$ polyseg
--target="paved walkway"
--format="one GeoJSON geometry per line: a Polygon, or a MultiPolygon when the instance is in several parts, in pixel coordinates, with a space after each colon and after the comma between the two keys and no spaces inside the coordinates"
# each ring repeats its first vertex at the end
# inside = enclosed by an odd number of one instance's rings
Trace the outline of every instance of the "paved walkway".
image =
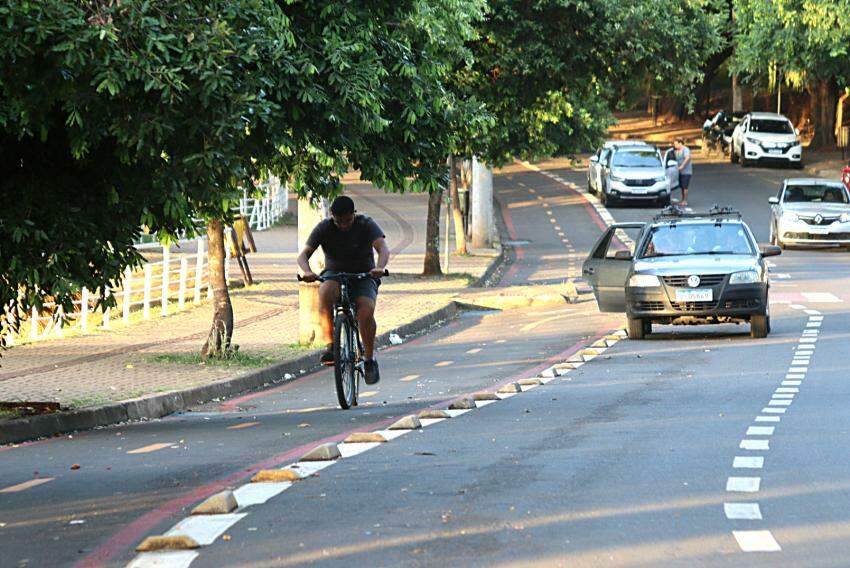
{"type": "MultiPolygon", "coordinates": [[[[282,226],[254,234],[259,252],[248,257],[257,285],[231,291],[236,323],[233,341],[244,355],[242,364],[208,365],[190,361],[201,347],[211,324],[212,308],[209,302],[173,315],[124,326],[115,321],[113,330],[82,336],[44,341],[10,348],[0,360],[0,400],[53,401],[75,408],[94,406],[146,395],[193,387],[242,375],[258,367],[304,355],[304,349],[297,345],[297,285],[295,281],[296,227],[282,226]]],[[[393,252],[389,266],[394,276],[383,282],[378,307],[379,333],[388,331],[443,307],[491,264],[496,254],[486,250],[474,256],[451,258],[450,277],[428,279],[419,275],[423,263],[427,194],[386,195],[365,184],[350,184],[349,191],[361,211],[373,217],[383,228],[393,252]]],[[[230,277],[240,276],[234,264],[230,277]]]]}

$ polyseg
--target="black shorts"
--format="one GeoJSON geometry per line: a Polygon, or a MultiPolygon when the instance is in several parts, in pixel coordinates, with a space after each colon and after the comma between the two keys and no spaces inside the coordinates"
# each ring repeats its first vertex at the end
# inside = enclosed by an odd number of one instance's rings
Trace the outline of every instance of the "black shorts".
{"type": "Polygon", "coordinates": [[[680,174],[679,179],[680,187],[684,190],[688,190],[692,174],[680,174]]]}
{"type": "MultiPolygon", "coordinates": [[[[380,281],[370,277],[357,280],[349,280],[349,293],[351,298],[366,297],[376,301],[377,298],[380,281]]],[[[323,270],[320,276],[327,276],[337,274],[338,272],[330,270],[323,270]]]]}

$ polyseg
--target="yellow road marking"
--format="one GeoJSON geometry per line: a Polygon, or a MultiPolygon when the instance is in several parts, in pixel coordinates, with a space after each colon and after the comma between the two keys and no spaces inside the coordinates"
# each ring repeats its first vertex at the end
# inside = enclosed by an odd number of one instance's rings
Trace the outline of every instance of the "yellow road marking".
{"type": "Polygon", "coordinates": [[[0,493],[13,493],[23,491],[49,482],[54,480],[56,478],[51,477],[47,478],[42,478],[34,479],[14,485],[1,489],[0,488],[0,493]]]}
{"type": "Polygon", "coordinates": [[[166,448],[174,444],[175,443],[171,442],[166,443],[159,443],[153,444],[125,452],[130,455],[148,453],[160,450],[161,449],[166,448]]]}
{"type": "Polygon", "coordinates": [[[405,382],[409,382],[417,379],[421,376],[417,374],[411,374],[413,375],[408,375],[400,379],[400,381],[405,382]]]}
{"type": "Polygon", "coordinates": [[[434,365],[436,367],[443,367],[448,366],[454,363],[454,361],[448,360],[447,361],[443,361],[439,362],[434,365]]]}
{"type": "Polygon", "coordinates": [[[228,427],[227,429],[230,430],[237,430],[247,428],[258,425],[260,423],[255,421],[256,422],[247,422],[234,425],[228,427]]]}
{"type": "Polygon", "coordinates": [[[474,348],[467,351],[465,352],[468,354],[474,354],[479,352],[483,349],[481,348],[474,348]]]}
{"type": "Polygon", "coordinates": [[[374,396],[379,393],[377,392],[379,391],[366,391],[359,393],[359,397],[364,398],[366,398],[374,396]]]}
{"type": "Polygon", "coordinates": [[[568,313],[560,314],[544,318],[531,323],[527,324],[521,328],[521,332],[525,332],[530,331],[543,324],[547,323],[551,321],[565,317],[568,313]]]}
{"type": "Polygon", "coordinates": [[[327,410],[331,407],[325,406],[320,406],[318,407],[310,407],[301,409],[287,410],[286,413],[308,413],[320,411],[327,410]]]}

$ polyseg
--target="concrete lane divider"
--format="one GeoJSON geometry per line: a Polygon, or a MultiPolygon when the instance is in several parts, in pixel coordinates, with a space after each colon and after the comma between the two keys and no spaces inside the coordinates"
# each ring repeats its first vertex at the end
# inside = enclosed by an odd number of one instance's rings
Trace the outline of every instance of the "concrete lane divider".
{"type": "Polygon", "coordinates": [[[234,511],[238,506],[237,500],[231,490],[225,490],[211,496],[193,509],[191,513],[193,515],[225,514],[234,511]]]}
{"type": "Polygon", "coordinates": [[[518,381],[518,382],[521,387],[532,386],[539,386],[545,383],[538,378],[526,378],[518,381]]]}
{"type": "Polygon", "coordinates": [[[388,430],[410,430],[421,429],[422,425],[418,417],[414,415],[410,415],[402,418],[397,421],[388,427],[388,430]]]}
{"type": "Polygon", "coordinates": [[[136,547],[136,552],[148,552],[168,550],[187,550],[196,549],[200,547],[199,543],[192,538],[184,535],[174,536],[152,536],[145,538],[143,542],[136,547]]]}
{"type": "Polygon", "coordinates": [[[522,389],[521,388],[520,384],[516,382],[512,382],[502,386],[497,391],[497,393],[502,394],[513,394],[520,393],[522,389]]]}
{"type": "Polygon", "coordinates": [[[344,441],[344,443],[386,443],[387,439],[379,433],[375,432],[356,432],[349,435],[344,441]]]}
{"type": "Polygon", "coordinates": [[[496,393],[490,392],[477,392],[473,394],[473,400],[477,402],[478,401],[495,401],[500,400],[496,393]]]}
{"type": "Polygon", "coordinates": [[[451,403],[449,407],[450,410],[464,410],[475,409],[476,407],[474,400],[471,398],[461,398],[451,403]]]}
{"type": "Polygon", "coordinates": [[[309,451],[303,456],[299,460],[308,462],[313,461],[330,461],[339,459],[342,456],[336,443],[326,443],[318,446],[309,451]]]}
{"type": "Polygon", "coordinates": [[[300,480],[304,478],[296,471],[289,469],[273,469],[269,470],[262,470],[258,472],[252,477],[251,482],[256,483],[267,483],[292,482],[300,480]]]}
{"type": "Polygon", "coordinates": [[[451,418],[451,414],[450,414],[444,410],[436,409],[428,409],[420,412],[417,416],[421,419],[446,419],[451,418]]]}

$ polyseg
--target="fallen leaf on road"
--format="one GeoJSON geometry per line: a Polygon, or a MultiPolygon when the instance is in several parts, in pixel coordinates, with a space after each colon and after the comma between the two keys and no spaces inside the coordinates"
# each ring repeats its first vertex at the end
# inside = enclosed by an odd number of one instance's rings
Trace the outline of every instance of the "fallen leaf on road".
{"type": "Polygon", "coordinates": [[[435,456],[436,454],[432,452],[424,451],[420,452],[414,452],[414,455],[427,456],[435,456]]]}
{"type": "Polygon", "coordinates": [[[71,470],[79,470],[81,466],[80,465],[75,463],[76,464],[72,464],[70,467],[71,470]]]}
{"type": "Polygon", "coordinates": [[[310,424],[308,423],[302,423],[298,425],[298,428],[306,428],[310,427],[310,424]]]}
{"type": "Polygon", "coordinates": [[[222,536],[222,540],[225,541],[229,541],[231,540],[231,536],[226,534],[222,536]]]}

